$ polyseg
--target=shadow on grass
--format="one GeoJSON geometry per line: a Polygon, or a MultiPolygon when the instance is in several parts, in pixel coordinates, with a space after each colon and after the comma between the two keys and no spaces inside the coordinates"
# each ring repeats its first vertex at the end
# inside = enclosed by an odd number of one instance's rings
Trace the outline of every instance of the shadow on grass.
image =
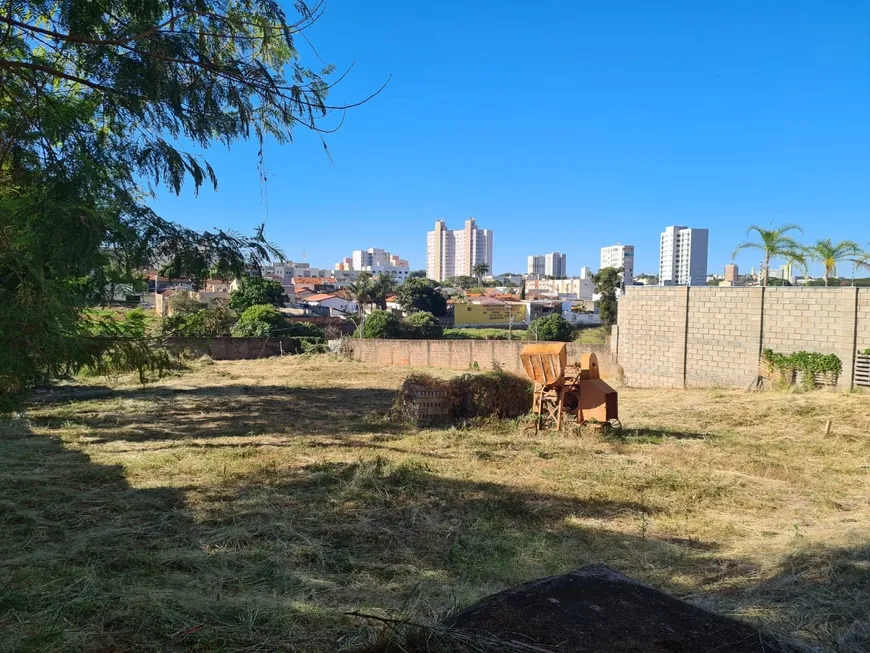
{"type": "MultiPolygon", "coordinates": [[[[0,628],[0,650],[283,650],[332,651],[356,647],[359,625],[344,613],[360,608],[398,614],[411,610],[422,620],[434,619],[444,607],[466,605],[490,592],[534,578],[565,572],[591,562],[602,562],[677,595],[697,594],[710,582],[758,575],[749,561],[722,559],[714,542],[665,541],[648,535],[644,527],[651,508],[631,501],[587,500],[512,486],[440,477],[419,462],[396,463],[377,456],[356,462],[309,464],[283,476],[269,472],[221,481],[208,477],[205,452],[201,469],[191,470],[185,488],[131,488],[120,465],[101,465],[50,436],[32,436],[23,421],[4,423],[0,436],[0,628]],[[636,518],[637,533],[607,528],[608,519],[636,518]]],[[[88,427],[103,441],[161,439],[249,434],[248,421],[270,430],[283,423],[290,434],[352,434],[361,414],[391,404],[393,392],[233,386],[178,392],[135,391],[121,397],[142,402],[140,413],[62,412],[41,421],[46,426],[63,419],[88,427]],[[200,396],[214,397],[218,405],[202,419],[203,407],[185,401],[200,396]],[[245,427],[223,412],[233,406],[244,414],[245,427]],[[338,396],[350,396],[355,404],[336,405],[338,396]],[[305,410],[324,415],[306,424],[305,410]],[[288,401],[295,419],[287,423],[288,401]],[[201,419],[218,422],[204,429],[201,419]]],[[[708,597],[710,606],[724,612],[753,614],[847,651],[868,650],[865,606],[870,598],[867,547],[852,551],[826,550],[805,553],[784,562],[781,573],[765,581],[708,597]],[[855,598],[844,612],[843,595],[855,598]]],[[[323,446],[356,446],[344,440],[324,441],[323,446]]]]}
{"type": "Polygon", "coordinates": [[[395,401],[395,391],[378,389],[319,388],[314,389],[280,386],[230,385],[189,389],[151,388],[113,391],[110,395],[96,397],[102,401],[90,410],[80,405],[52,403],[34,422],[49,429],[71,424],[85,428],[96,438],[95,442],[118,440],[139,442],[188,438],[247,436],[271,433],[294,435],[322,435],[387,434],[402,433],[407,427],[380,419],[366,420],[367,415],[384,415],[395,401]],[[137,402],[135,407],[122,409],[112,401],[137,402]]]}

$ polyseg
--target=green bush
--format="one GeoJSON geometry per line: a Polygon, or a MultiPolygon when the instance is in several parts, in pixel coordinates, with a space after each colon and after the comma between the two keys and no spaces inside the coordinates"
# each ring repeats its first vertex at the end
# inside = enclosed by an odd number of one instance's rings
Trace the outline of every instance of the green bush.
{"type": "Polygon", "coordinates": [[[282,334],[285,320],[272,304],[259,304],[247,308],[241,315],[238,321],[232,328],[232,335],[238,337],[271,337],[282,334]]]}
{"type": "Polygon", "coordinates": [[[232,311],[224,305],[217,305],[211,308],[203,308],[191,313],[174,313],[164,320],[163,330],[165,334],[184,337],[221,337],[231,335],[231,330],[233,315],[232,311]]]}
{"type": "Polygon", "coordinates": [[[325,339],[324,331],[321,327],[309,322],[304,322],[290,321],[283,329],[282,334],[288,337],[300,337],[325,339]]]}
{"type": "Polygon", "coordinates": [[[542,341],[555,341],[570,342],[573,338],[573,330],[569,322],[559,314],[553,314],[548,316],[539,318],[533,321],[530,325],[527,335],[527,339],[532,340],[536,339],[542,341]]]}
{"type": "Polygon", "coordinates": [[[396,339],[403,338],[405,334],[405,330],[402,322],[396,315],[389,311],[376,310],[366,317],[363,330],[363,337],[369,339],[396,339]]]}
{"type": "Polygon", "coordinates": [[[230,294],[230,307],[237,312],[241,313],[254,306],[263,305],[269,305],[280,307],[288,300],[281,283],[276,280],[259,277],[245,277],[238,288],[230,294]]]}
{"type": "Polygon", "coordinates": [[[404,319],[405,337],[412,339],[438,339],[443,337],[444,331],[443,327],[432,313],[424,311],[421,311],[412,313],[404,319]]]}
{"type": "Polygon", "coordinates": [[[796,371],[802,373],[803,384],[811,388],[815,383],[815,374],[828,374],[838,378],[842,371],[842,361],[834,354],[824,354],[813,352],[801,351],[786,355],[777,353],[770,349],[765,349],[762,354],[762,359],[772,367],[787,376],[791,375],[796,371]]]}

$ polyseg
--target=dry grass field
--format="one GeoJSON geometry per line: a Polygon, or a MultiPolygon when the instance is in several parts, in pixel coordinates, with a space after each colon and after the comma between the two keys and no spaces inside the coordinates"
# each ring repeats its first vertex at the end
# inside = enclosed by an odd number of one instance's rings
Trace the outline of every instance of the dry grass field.
{"type": "Polygon", "coordinates": [[[427,622],[506,586],[598,561],[714,611],[742,618],[828,651],[870,651],[870,396],[825,393],[750,393],[735,391],[621,391],[620,402],[625,431],[619,436],[529,434],[520,422],[484,423],[441,431],[393,425],[384,416],[407,369],[376,367],[323,356],[196,364],[194,370],[151,386],[80,387],[45,395],[19,418],[0,422],[0,651],[353,651],[366,644],[376,628],[344,613],[355,610],[427,622]],[[825,420],[833,419],[832,434],[825,436],[825,420]]]}

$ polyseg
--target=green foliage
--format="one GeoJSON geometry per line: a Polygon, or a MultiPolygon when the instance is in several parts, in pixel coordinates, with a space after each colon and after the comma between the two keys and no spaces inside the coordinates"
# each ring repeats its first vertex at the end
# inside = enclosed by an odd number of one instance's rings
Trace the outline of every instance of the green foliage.
{"type": "Polygon", "coordinates": [[[747,230],[747,236],[755,233],[758,237],[758,241],[747,241],[737,246],[732,254],[732,258],[736,257],[739,252],[749,249],[761,251],[763,255],[761,283],[764,286],[768,285],[770,264],[775,259],[780,258],[796,265],[806,271],[806,252],[804,247],[787,233],[794,231],[802,232],[801,228],[794,224],[786,224],[777,228],[767,229],[754,225],[747,230]]]}
{"type": "Polygon", "coordinates": [[[409,273],[408,278],[426,278],[427,274],[426,270],[414,270],[409,273]]]}
{"type": "Polygon", "coordinates": [[[479,283],[482,283],[483,279],[489,272],[490,268],[488,264],[484,262],[479,262],[473,266],[472,273],[477,279],[479,283]]]}
{"type": "Polygon", "coordinates": [[[363,337],[370,339],[399,339],[405,337],[405,331],[403,323],[397,316],[390,311],[375,310],[371,314],[367,316],[364,322],[363,337]]]}
{"type": "Polygon", "coordinates": [[[599,317],[602,321],[602,325],[608,329],[618,322],[618,310],[617,291],[623,284],[623,268],[614,268],[610,267],[601,269],[598,273],[592,275],[592,279],[595,284],[595,291],[601,295],[598,304],[599,317]]]}
{"type": "Polygon", "coordinates": [[[865,356],[870,356],[870,348],[858,352],[858,355],[865,356]]]}
{"type": "Polygon", "coordinates": [[[287,300],[287,296],[280,282],[273,279],[268,279],[258,276],[243,276],[239,287],[231,293],[229,307],[240,314],[250,307],[258,305],[270,305],[281,308],[287,300]]]}
{"type": "Polygon", "coordinates": [[[164,320],[164,332],[169,335],[184,337],[223,337],[230,336],[234,313],[223,304],[218,303],[209,308],[202,308],[193,313],[175,312],[164,320]]]}
{"type": "Polygon", "coordinates": [[[469,290],[480,284],[480,280],[472,276],[460,275],[446,280],[445,285],[466,290],[469,290]]]}
{"type": "Polygon", "coordinates": [[[284,318],[272,304],[260,304],[248,307],[241,315],[232,329],[232,335],[238,337],[270,337],[282,335],[284,331],[284,318]]]}
{"type": "Polygon", "coordinates": [[[396,291],[397,303],[407,312],[423,311],[431,313],[436,316],[444,316],[447,311],[447,299],[442,295],[434,281],[426,278],[408,278],[396,291]]]}
{"type": "Polygon", "coordinates": [[[573,330],[569,322],[559,314],[552,314],[532,321],[527,332],[527,339],[531,340],[571,342],[573,338],[573,330]]]}
{"type": "Polygon", "coordinates": [[[372,281],[371,286],[371,302],[381,310],[386,310],[386,303],[387,297],[393,294],[397,287],[394,279],[389,275],[380,272],[372,281]]]}
{"type": "Polygon", "coordinates": [[[789,287],[793,284],[788,280],[775,277],[769,277],[767,283],[767,285],[771,287],[789,287]]]}
{"type": "Polygon", "coordinates": [[[846,240],[835,243],[829,238],[820,240],[807,249],[807,253],[812,260],[822,264],[824,271],[824,278],[825,286],[829,285],[829,280],[837,275],[837,264],[842,261],[852,261],[857,266],[865,264],[859,262],[867,256],[855,241],[846,240]]]}
{"type": "Polygon", "coordinates": [[[17,0],[5,6],[2,16],[0,120],[0,213],[3,217],[0,239],[0,332],[4,350],[0,357],[0,392],[12,392],[82,365],[91,349],[83,334],[84,308],[105,300],[109,288],[138,280],[137,269],[161,262],[163,275],[189,277],[196,286],[209,276],[239,276],[281,253],[265,239],[261,226],[251,238],[220,230],[199,233],[162,219],[148,205],[148,195],[162,185],[177,193],[188,180],[197,192],[204,183],[217,184],[216,173],[200,155],[183,151],[177,143],[189,143],[197,150],[250,138],[288,143],[295,127],[318,129],[317,121],[331,110],[325,101],[330,65],[318,73],[301,64],[294,40],[317,17],[301,2],[293,3],[302,20],[288,20],[280,3],[269,1],[227,3],[220,0],[176,0],[172,3],[117,0],[110,2],[17,0]]]}
{"type": "Polygon", "coordinates": [[[434,315],[428,312],[422,311],[418,311],[411,314],[404,319],[404,337],[412,339],[438,339],[443,337],[444,331],[443,327],[434,315]]]}
{"type": "Polygon", "coordinates": [[[310,322],[288,321],[282,330],[282,335],[289,337],[294,337],[315,338],[324,339],[325,335],[322,328],[310,322]]]}
{"type": "Polygon", "coordinates": [[[179,360],[168,352],[157,339],[151,336],[147,316],[137,308],[118,319],[116,315],[93,313],[82,323],[91,343],[88,360],[80,367],[83,373],[93,376],[108,376],[123,373],[136,372],[142,384],[163,376],[169,371],[183,368],[179,360]]]}
{"type": "Polygon", "coordinates": [[[182,291],[177,291],[168,299],[169,308],[169,312],[174,315],[187,315],[195,313],[201,309],[206,308],[206,304],[198,300],[193,294],[182,291]]]}
{"type": "Polygon", "coordinates": [[[823,354],[814,352],[800,351],[786,355],[777,353],[770,349],[764,349],[762,353],[762,359],[774,369],[778,370],[785,378],[791,378],[794,372],[801,372],[804,386],[811,387],[815,384],[815,374],[829,375],[835,378],[839,377],[842,371],[842,361],[834,354],[823,354]]]}

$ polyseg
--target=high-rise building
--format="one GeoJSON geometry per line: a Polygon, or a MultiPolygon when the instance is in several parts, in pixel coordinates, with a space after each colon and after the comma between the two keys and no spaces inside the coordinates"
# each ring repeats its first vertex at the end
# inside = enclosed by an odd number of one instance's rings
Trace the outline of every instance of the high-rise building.
{"type": "Polygon", "coordinates": [[[617,244],[601,248],[601,252],[600,269],[611,267],[623,269],[623,287],[632,285],[634,274],[634,246],[630,245],[617,244]]]}
{"type": "Polygon", "coordinates": [[[436,221],[434,230],[427,233],[427,277],[437,281],[442,281],[455,276],[472,276],[475,265],[485,263],[492,271],[493,231],[477,228],[474,218],[469,218],[462,230],[448,230],[443,220],[436,221]]]}
{"type": "Polygon", "coordinates": [[[729,282],[733,284],[737,282],[739,278],[739,273],[737,264],[730,263],[726,265],[724,271],[724,281],[729,282]]]}
{"type": "Polygon", "coordinates": [[[390,276],[399,283],[405,282],[410,273],[410,267],[408,261],[398,256],[379,248],[370,248],[366,250],[353,250],[351,257],[346,257],[335,265],[335,271],[356,272],[368,272],[375,276],[382,273],[390,276]]]}
{"type": "Polygon", "coordinates": [[[709,229],[690,228],[683,226],[668,226],[660,236],[660,252],[659,285],[706,285],[709,229]]]}
{"type": "Polygon", "coordinates": [[[567,276],[567,258],[565,253],[553,252],[545,255],[545,275],[557,278],[562,278],[567,276]]]}
{"type": "Polygon", "coordinates": [[[530,275],[543,276],[545,273],[545,257],[541,255],[533,255],[528,257],[527,273],[530,275]]]}
{"type": "Polygon", "coordinates": [[[552,252],[545,255],[534,255],[528,257],[528,264],[527,273],[530,275],[545,276],[560,278],[567,276],[567,260],[566,255],[559,252],[552,252]]]}
{"type": "Polygon", "coordinates": [[[591,279],[592,275],[591,268],[587,266],[582,266],[580,269],[580,273],[579,278],[583,280],[591,279]]]}

